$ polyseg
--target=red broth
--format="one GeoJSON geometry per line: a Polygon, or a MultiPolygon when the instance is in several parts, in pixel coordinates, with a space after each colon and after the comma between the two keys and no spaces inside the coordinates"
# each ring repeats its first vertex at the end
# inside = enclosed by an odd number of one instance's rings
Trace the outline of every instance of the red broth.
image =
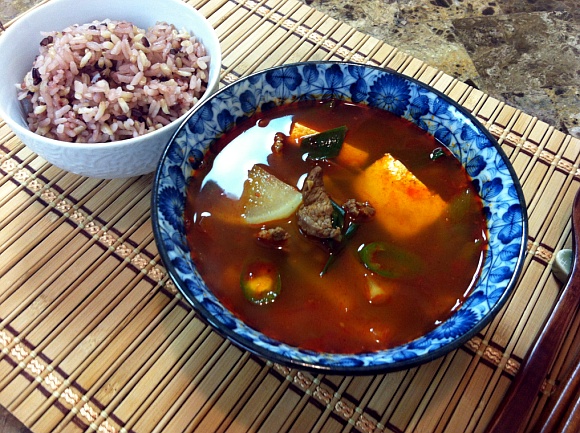
{"type": "MultiPolygon", "coordinates": [[[[300,348],[337,353],[358,353],[385,349],[408,342],[428,332],[450,316],[462,303],[478,277],[487,246],[487,235],[481,200],[473,189],[470,178],[457,160],[448,153],[433,160],[428,156],[442,145],[411,122],[381,110],[344,102],[321,102],[302,102],[275,108],[259,113],[239,124],[214,144],[189,184],[185,215],[187,235],[193,260],[208,286],[222,303],[244,322],[271,337],[300,348]],[[375,162],[386,154],[391,154],[444,203],[439,215],[419,230],[401,237],[393,227],[409,228],[407,221],[394,221],[395,225],[386,224],[382,209],[395,209],[396,203],[383,204],[370,202],[376,209],[375,217],[362,224],[325,274],[320,275],[330,255],[319,241],[301,233],[294,214],[281,220],[253,225],[247,224],[240,216],[245,212],[240,199],[248,172],[254,164],[259,164],[279,179],[301,191],[305,176],[315,164],[322,166],[326,191],[337,204],[351,197],[362,202],[369,200],[364,191],[382,182],[368,182],[361,187],[360,176],[375,162]],[[345,142],[367,154],[366,162],[350,167],[332,160],[315,162],[305,158],[303,149],[289,138],[293,123],[300,123],[320,132],[346,124],[348,130],[345,142]],[[257,305],[248,301],[242,292],[240,281],[245,266],[262,260],[268,261],[280,271],[281,291],[273,302],[257,305]],[[411,272],[391,278],[378,275],[363,264],[358,252],[363,246],[378,241],[385,241],[415,258],[419,265],[409,264],[411,272]],[[289,238],[282,247],[273,247],[257,240],[258,229],[279,226],[287,231],[289,238]],[[369,295],[369,279],[376,279],[387,288],[384,296],[373,298],[369,295]],[[272,151],[276,137],[284,143],[281,151],[272,151]]],[[[427,213],[418,208],[411,217],[421,217],[427,213]]],[[[406,193],[410,198],[413,193],[410,188],[406,193]]]]}

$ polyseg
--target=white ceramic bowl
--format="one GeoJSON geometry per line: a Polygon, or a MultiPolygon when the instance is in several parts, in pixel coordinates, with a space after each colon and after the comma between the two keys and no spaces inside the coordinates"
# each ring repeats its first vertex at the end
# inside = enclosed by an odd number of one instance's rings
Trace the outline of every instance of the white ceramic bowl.
{"type": "Polygon", "coordinates": [[[0,51],[4,65],[0,70],[0,115],[24,144],[49,162],[65,170],[82,175],[101,178],[118,178],[136,176],[154,171],[165,147],[187,114],[158,130],[140,137],[100,144],[69,143],[47,138],[34,133],[29,130],[21,103],[17,98],[16,84],[21,82],[39,51],[39,44],[42,39],[41,31],[59,31],[73,24],[83,24],[98,20],[108,19],[129,21],[141,28],[148,28],[161,21],[173,24],[179,29],[185,28],[203,43],[211,57],[208,89],[199,102],[204,100],[218,88],[221,65],[221,52],[218,38],[212,26],[199,12],[181,0],[125,0],[114,2],[104,2],[100,0],[53,0],[29,13],[14,24],[0,37],[0,51]]]}

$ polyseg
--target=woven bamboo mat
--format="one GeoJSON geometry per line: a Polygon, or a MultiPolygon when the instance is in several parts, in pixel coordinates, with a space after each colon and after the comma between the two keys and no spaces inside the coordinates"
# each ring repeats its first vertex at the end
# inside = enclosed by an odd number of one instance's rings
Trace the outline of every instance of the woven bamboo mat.
{"type": "MultiPolygon", "coordinates": [[[[228,343],[203,324],[175,290],[164,269],[154,243],[149,216],[151,175],[123,180],[104,181],[79,177],[55,168],[27,149],[0,119],[0,403],[36,432],[62,431],[143,432],[157,431],[368,432],[482,432],[518,369],[521,360],[558,294],[560,286],[550,273],[553,253],[571,245],[570,208],[578,185],[579,141],[373,38],[293,0],[195,0],[190,2],[208,17],[217,30],[224,51],[222,85],[248,73],[277,64],[318,59],[349,60],[390,67],[436,87],[472,111],[501,143],[521,180],[529,210],[529,244],[523,274],[511,300],[489,325],[460,349],[420,367],[384,375],[359,377],[318,375],[290,369],[256,358],[228,343]]],[[[537,401],[536,416],[580,345],[578,318],[537,401]]]]}

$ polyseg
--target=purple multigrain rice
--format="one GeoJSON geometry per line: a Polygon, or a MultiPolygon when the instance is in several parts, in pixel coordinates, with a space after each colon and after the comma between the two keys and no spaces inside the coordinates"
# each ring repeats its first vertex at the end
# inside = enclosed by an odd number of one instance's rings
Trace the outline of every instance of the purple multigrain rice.
{"type": "Polygon", "coordinates": [[[40,135],[68,142],[105,142],[135,137],[158,129],[183,115],[197,102],[207,88],[209,58],[203,45],[187,32],[177,30],[172,24],[158,23],[145,32],[129,22],[106,20],[88,24],[71,26],[59,32],[41,33],[44,38],[40,44],[40,52],[19,88],[19,98],[26,108],[29,128],[40,135]]]}

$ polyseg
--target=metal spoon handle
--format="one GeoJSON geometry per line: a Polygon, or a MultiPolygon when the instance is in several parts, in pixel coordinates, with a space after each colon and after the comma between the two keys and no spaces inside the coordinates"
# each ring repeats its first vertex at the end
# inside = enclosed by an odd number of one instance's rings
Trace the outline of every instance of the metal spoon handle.
{"type": "Polygon", "coordinates": [[[580,189],[575,196],[572,215],[574,261],[570,278],[562,291],[554,308],[523,362],[507,393],[487,428],[486,433],[516,433],[526,425],[535,399],[554,361],[560,347],[570,327],[580,302],[580,265],[579,261],[580,237],[580,189]]]}

